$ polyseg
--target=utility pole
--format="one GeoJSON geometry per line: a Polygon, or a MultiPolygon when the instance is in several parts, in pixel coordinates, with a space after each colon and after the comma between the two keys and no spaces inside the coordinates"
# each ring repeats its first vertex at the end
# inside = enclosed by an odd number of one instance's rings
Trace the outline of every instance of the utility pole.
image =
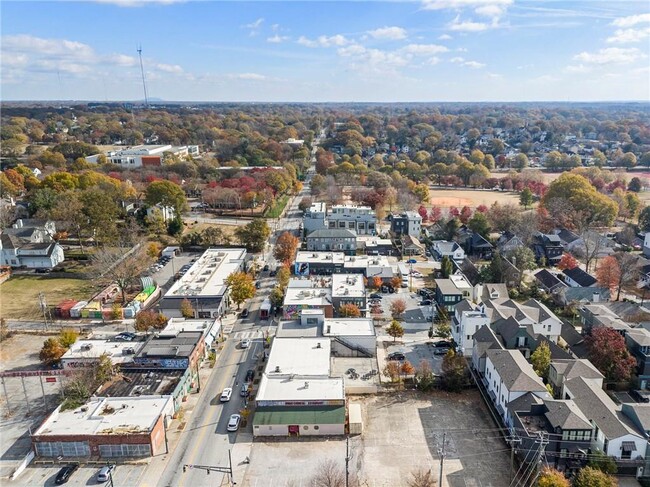
{"type": "Polygon", "coordinates": [[[511,456],[510,460],[511,464],[511,483],[514,482],[515,473],[514,464],[515,443],[520,444],[522,440],[514,435],[514,432],[511,432],[511,433],[507,439],[511,447],[511,456]]]}
{"type": "Polygon", "coordinates": [[[39,292],[38,296],[41,309],[42,313],[43,313],[44,325],[44,330],[47,330],[48,326],[47,321],[47,306],[45,296],[43,292],[39,292]]]}
{"type": "Polygon", "coordinates": [[[145,74],[143,66],[142,55],[142,49],[140,45],[137,50],[139,57],[140,66],[143,85],[144,95],[144,99],[145,107],[149,108],[148,107],[148,96],[147,92],[145,74]]]}
{"type": "Polygon", "coordinates": [[[440,467],[439,474],[438,487],[442,487],[443,473],[444,460],[445,454],[446,432],[444,432],[443,435],[442,448],[437,449],[440,456],[440,467]]]}
{"type": "Polygon", "coordinates": [[[345,468],[346,474],[345,483],[345,487],[349,487],[349,462],[350,458],[349,451],[349,436],[346,436],[346,447],[345,468]]]}

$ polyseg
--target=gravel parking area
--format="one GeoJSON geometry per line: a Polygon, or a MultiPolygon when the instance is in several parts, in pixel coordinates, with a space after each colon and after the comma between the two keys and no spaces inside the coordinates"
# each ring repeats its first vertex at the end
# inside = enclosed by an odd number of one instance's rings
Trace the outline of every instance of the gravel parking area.
{"type": "MultiPolygon", "coordinates": [[[[364,435],[350,438],[351,472],[357,473],[362,485],[370,487],[404,486],[410,478],[411,473],[420,468],[430,469],[437,480],[439,471],[439,449],[445,432],[445,457],[442,487],[501,487],[509,484],[509,455],[507,445],[499,438],[477,391],[470,391],[453,395],[439,392],[428,394],[407,391],[399,393],[353,399],[362,405],[364,424],[364,435]]],[[[305,438],[254,442],[250,458],[250,464],[241,485],[255,487],[307,487],[323,461],[332,460],[343,470],[345,465],[345,440],[340,438],[305,439],[305,438]]]]}

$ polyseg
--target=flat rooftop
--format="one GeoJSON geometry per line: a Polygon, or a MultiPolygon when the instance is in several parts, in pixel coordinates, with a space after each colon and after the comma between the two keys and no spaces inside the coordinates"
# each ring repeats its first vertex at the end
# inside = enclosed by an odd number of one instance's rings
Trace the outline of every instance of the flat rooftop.
{"type": "Polygon", "coordinates": [[[255,398],[258,406],[264,406],[263,401],[313,401],[344,400],[345,396],[343,378],[319,377],[282,374],[265,374],[262,379],[257,393],[255,398]]]}
{"type": "Polygon", "coordinates": [[[166,370],[162,369],[153,371],[131,371],[126,368],[122,368],[119,373],[106,388],[101,389],[101,395],[107,397],[135,397],[157,395],[172,395],[186,371],[182,370],[166,370]]]}
{"type": "Polygon", "coordinates": [[[375,336],[375,330],[372,318],[331,318],[329,319],[325,319],[323,334],[325,336],[375,336]]]}
{"type": "Polygon", "coordinates": [[[322,336],[320,324],[307,324],[303,325],[300,320],[289,320],[285,321],[280,321],[275,334],[276,338],[297,338],[304,337],[313,338],[322,336]]]}
{"type": "Polygon", "coordinates": [[[314,263],[338,265],[343,265],[345,254],[342,252],[316,252],[298,251],[296,257],[296,263],[314,263]]]}
{"type": "Polygon", "coordinates": [[[289,375],[294,374],[304,376],[319,376],[328,377],[330,369],[330,353],[331,349],[330,340],[326,338],[275,338],[272,343],[265,374],[272,375],[289,375]],[[279,368],[279,372],[275,371],[279,368]]]}
{"type": "Polygon", "coordinates": [[[349,297],[365,297],[365,287],[363,277],[359,274],[332,274],[332,296],[344,298],[349,297]]]}
{"type": "Polygon", "coordinates": [[[227,288],[225,281],[230,274],[239,270],[243,263],[246,256],[246,249],[240,248],[235,249],[211,248],[206,250],[180,279],[176,281],[165,295],[165,297],[182,297],[186,296],[203,297],[218,297],[223,296],[227,288]]]}
{"type": "Polygon", "coordinates": [[[208,333],[214,326],[218,326],[218,320],[214,319],[195,319],[171,318],[164,329],[166,331],[191,332],[200,332],[204,334],[208,333]]]}
{"type": "Polygon", "coordinates": [[[60,358],[65,361],[71,360],[98,359],[104,354],[108,355],[114,364],[132,361],[134,355],[140,351],[144,346],[144,342],[138,341],[115,341],[94,339],[92,340],[79,340],[73,344],[70,349],[60,358]]]}
{"type": "Polygon", "coordinates": [[[53,412],[33,435],[89,435],[132,434],[150,432],[162,412],[169,412],[172,396],[159,396],[151,397],[135,397],[96,398],[73,410],[60,411],[60,407],[53,412]]]}
{"type": "Polygon", "coordinates": [[[203,332],[180,332],[164,330],[153,336],[137,354],[136,359],[151,357],[189,357],[203,336],[203,332]]]}
{"type": "Polygon", "coordinates": [[[326,306],[331,305],[332,301],[331,282],[331,278],[328,277],[324,278],[311,278],[291,279],[285,293],[284,306],[298,305],[321,306],[326,306]]]}

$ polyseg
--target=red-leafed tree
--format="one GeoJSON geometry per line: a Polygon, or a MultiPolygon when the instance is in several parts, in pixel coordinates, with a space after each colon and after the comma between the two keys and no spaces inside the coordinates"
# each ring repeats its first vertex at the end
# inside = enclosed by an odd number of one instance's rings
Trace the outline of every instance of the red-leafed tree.
{"type": "Polygon", "coordinates": [[[419,209],[418,207],[418,212],[422,219],[422,222],[427,222],[428,220],[428,212],[426,208],[422,205],[420,205],[419,209]]]}
{"type": "Polygon", "coordinates": [[[573,269],[579,266],[579,263],[576,258],[572,255],[568,253],[564,253],[560,261],[556,267],[560,270],[573,269]]]}
{"type": "Polygon", "coordinates": [[[600,263],[596,272],[596,277],[598,282],[601,286],[609,289],[613,293],[619,283],[621,276],[621,270],[617,259],[612,256],[606,256],[600,263]]]}
{"type": "Polygon", "coordinates": [[[479,205],[476,209],[477,212],[482,213],[487,213],[489,209],[486,205],[482,204],[483,205],[479,205]]]}
{"type": "Polygon", "coordinates": [[[612,328],[601,326],[593,329],[590,335],[586,337],[585,341],[588,349],[588,358],[594,365],[605,377],[609,381],[621,382],[630,380],[636,366],[636,360],[630,354],[626,346],[624,337],[612,328]]]}
{"type": "Polygon", "coordinates": [[[463,224],[467,224],[467,223],[470,219],[472,216],[472,209],[467,206],[463,206],[460,212],[459,217],[459,218],[463,224]]]}
{"type": "Polygon", "coordinates": [[[439,207],[433,206],[430,211],[429,214],[428,220],[433,223],[437,223],[441,219],[442,215],[442,211],[439,207]]]}
{"type": "Polygon", "coordinates": [[[450,206],[449,209],[449,213],[450,217],[458,217],[460,214],[460,212],[457,207],[453,206],[450,206]]]}
{"type": "Polygon", "coordinates": [[[374,276],[372,279],[372,285],[374,289],[378,289],[382,286],[383,282],[381,277],[377,276],[374,276]]]}

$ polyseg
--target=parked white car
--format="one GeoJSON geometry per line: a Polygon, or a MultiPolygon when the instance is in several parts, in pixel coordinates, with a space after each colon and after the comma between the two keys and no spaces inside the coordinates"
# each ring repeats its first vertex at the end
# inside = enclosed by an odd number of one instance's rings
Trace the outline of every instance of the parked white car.
{"type": "Polygon", "coordinates": [[[230,416],[229,421],[227,427],[227,431],[233,432],[238,430],[241,420],[241,416],[238,414],[234,414],[230,416]]]}
{"type": "Polygon", "coordinates": [[[222,402],[226,402],[230,401],[232,393],[232,388],[225,388],[222,393],[220,397],[220,401],[222,402]]]}

